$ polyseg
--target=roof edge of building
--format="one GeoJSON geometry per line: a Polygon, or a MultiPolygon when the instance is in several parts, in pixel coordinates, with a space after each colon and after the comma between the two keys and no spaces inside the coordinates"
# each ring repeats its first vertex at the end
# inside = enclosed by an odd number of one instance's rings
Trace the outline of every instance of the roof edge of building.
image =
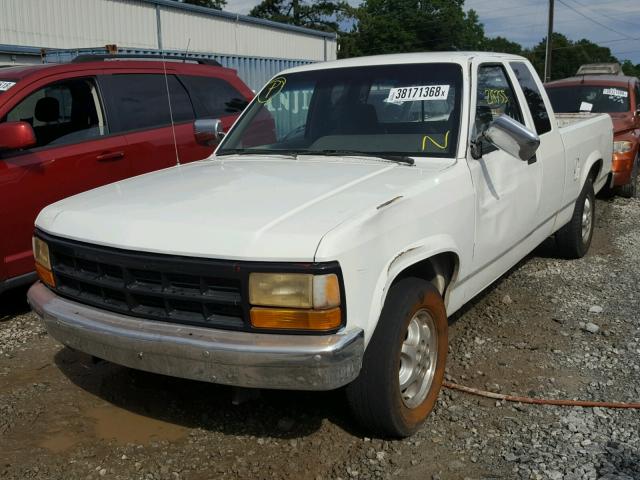
{"type": "Polygon", "coordinates": [[[179,10],[188,11],[221,18],[242,23],[255,24],[264,26],[275,29],[282,30],[291,31],[308,35],[329,38],[334,40],[338,38],[336,33],[326,32],[305,27],[296,26],[255,17],[204,7],[184,3],[174,0],[140,0],[142,2],[179,10]]]}

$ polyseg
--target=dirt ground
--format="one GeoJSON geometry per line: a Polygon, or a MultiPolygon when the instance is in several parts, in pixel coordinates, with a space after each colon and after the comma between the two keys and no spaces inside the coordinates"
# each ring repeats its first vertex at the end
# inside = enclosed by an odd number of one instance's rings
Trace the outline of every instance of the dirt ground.
{"type": "MultiPolygon", "coordinates": [[[[402,441],[371,438],[352,421],[342,391],[314,393],[265,391],[244,397],[231,388],[135,371],[105,362],[93,363],[89,356],[63,348],[48,336],[24,301],[25,289],[0,296],[0,478],[77,479],[350,479],[354,478],[461,479],[640,479],[640,411],[545,407],[498,402],[443,389],[435,412],[416,436],[402,441]]],[[[640,401],[640,201],[617,198],[597,202],[597,228],[590,255],[578,261],[557,260],[551,239],[452,319],[448,380],[498,392],[542,397],[621,401],[640,401]]]]}

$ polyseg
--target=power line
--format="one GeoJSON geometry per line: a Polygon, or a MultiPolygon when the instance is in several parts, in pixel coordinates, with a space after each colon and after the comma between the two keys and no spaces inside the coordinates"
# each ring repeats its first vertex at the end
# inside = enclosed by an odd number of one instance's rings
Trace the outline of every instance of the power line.
{"type": "MultiPolygon", "coordinates": [[[[620,22],[637,27],[637,22],[630,22],[626,20],[620,19],[607,14],[601,11],[597,11],[597,14],[615,21],[616,22],[620,22]]],[[[589,5],[587,5],[576,0],[572,0],[574,4],[575,3],[583,7],[585,7],[591,12],[592,10],[589,5]]],[[[640,9],[635,11],[628,11],[625,13],[640,13],[640,9]]],[[[611,6],[610,4],[609,7],[611,6]]]]}
{"type": "Polygon", "coordinates": [[[563,0],[558,0],[558,2],[581,16],[586,19],[618,35],[622,35],[628,39],[633,39],[625,34],[620,33],[620,32],[609,27],[605,24],[598,21],[586,15],[582,12],[572,6],[568,4],[563,0]]]}

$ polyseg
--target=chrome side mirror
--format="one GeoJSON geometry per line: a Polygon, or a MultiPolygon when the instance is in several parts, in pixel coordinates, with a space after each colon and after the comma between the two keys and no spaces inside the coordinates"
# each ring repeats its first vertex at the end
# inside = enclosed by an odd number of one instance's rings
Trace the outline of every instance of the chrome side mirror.
{"type": "Polygon", "coordinates": [[[208,146],[215,146],[221,141],[224,136],[221,119],[199,119],[194,122],[194,134],[196,142],[201,145],[208,146]]]}
{"type": "Polygon", "coordinates": [[[533,158],[540,144],[539,136],[508,116],[503,114],[491,122],[485,131],[480,134],[472,143],[472,156],[477,159],[482,156],[481,146],[483,138],[500,149],[511,155],[519,158],[524,161],[528,161],[533,158]]]}

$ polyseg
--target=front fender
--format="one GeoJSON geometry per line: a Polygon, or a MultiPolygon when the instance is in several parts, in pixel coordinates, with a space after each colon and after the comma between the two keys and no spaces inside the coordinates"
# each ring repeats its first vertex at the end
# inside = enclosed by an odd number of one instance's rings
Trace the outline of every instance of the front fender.
{"type": "MultiPolygon", "coordinates": [[[[460,260],[459,246],[452,236],[445,234],[438,234],[407,245],[398,251],[385,262],[384,267],[379,274],[373,293],[367,324],[365,330],[368,341],[376,326],[390,287],[400,274],[408,268],[430,258],[442,253],[452,253],[460,260]]],[[[450,285],[454,285],[459,265],[454,272],[450,285]]],[[[452,289],[448,288],[445,305],[447,305],[448,295],[452,289]]]]}

